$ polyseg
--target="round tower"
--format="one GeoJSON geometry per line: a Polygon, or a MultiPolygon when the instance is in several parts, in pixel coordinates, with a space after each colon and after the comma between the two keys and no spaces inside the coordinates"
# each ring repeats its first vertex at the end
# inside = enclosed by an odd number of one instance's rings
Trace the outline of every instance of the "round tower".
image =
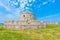
{"type": "Polygon", "coordinates": [[[26,20],[30,21],[28,20],[34,20],[35,19],[33,14],[30,12],[23,12],[22,14],[21,12],[20,19],[24,21],[26,20]]]}

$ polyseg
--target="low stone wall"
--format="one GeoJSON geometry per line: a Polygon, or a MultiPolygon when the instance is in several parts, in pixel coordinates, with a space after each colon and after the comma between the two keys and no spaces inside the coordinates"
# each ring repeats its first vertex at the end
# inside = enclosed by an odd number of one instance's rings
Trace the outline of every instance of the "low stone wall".
{"type": "Polygon", "coordinates": [[[33,29],[31,30],[36,29],[46,28],[46,25],[5,25],[3,26],[7,29],[14,30],[26,30],[29,29],[27,30],[33,29]]]}
{"type": "Polygon", "coordinates": [[[19,30],[32,29],[37,29],[42,28],[46,28],[46,26],[47,24],[43,22],[37,21],[34,16],[31,12],[22,12],[24,13],[20,14],[20,20],[15,21],[13,20],[6,21],[4,24],[4,27],[11,30],[11,29],[14,30],[19,30]]]}

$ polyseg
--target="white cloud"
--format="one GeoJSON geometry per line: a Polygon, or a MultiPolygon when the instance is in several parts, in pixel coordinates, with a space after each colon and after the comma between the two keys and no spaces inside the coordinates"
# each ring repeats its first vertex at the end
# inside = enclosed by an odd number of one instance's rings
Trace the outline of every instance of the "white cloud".
{"type": "Polygon", "coordinates": [[[53,3],[55,3],[55,0],[52,0],[53,3]]]}
{"type": "Polygon", "coordinates": [[[35,0],[32,1],[34,2],[35,0]]]}
{"type": "Polygon", "coordinates": [[[24,8],[25,6],[25,4],[20,4],[20,8],[24,8]]]}
{"type": "MultiPolygon", "coordinates": [[[[17,9],[10,8],[10,7],[6,5],[1,2],[0,1],[0,6],[4,7],[7,11],[13,13],[14,14],[18,14],[17,9]]],[[[15,3],[16,5],[18,4],[16,3],[15,3]]],[[[18,11],[20,11],[19,9],[18,11]]],[[[12,5],[13,5],[13,4],[12,3],[12,5]]],[[[21,10],[22,10],[22,9],[21,8],[21,10]]]]}
{"type": "Polygon", "coordinates": [[[49,0],[49,2],[55,3],[57,1],[55,0],[49,0]]]}
{"type": "Polygon", "coordinates": [[[0,20],[2,20],[1,15],[0,13],[0,20]]]}
{"type": "Polygon", "coordinates": [[[18,8],[22,11],[25,9],[27,4],[28,4],[28,0],[21,0],[20,3],[20,8],[18,8]]]}
{"type": "Polygon", "coordinates": [[[4,7],[5,9],[9,11],[11,9],[9,7],[0,2],[0,6],[4,7]]]}
{"type": "Polygon", "coordinates": [[[47,0],[46,2],[43,2],[42,5],[44,5],[48,4],[47,0]]]}
{"type": "Polygon", "coordinates": [[[11,14],[7,14],[6,17],[9,19],[13,19],[15,17],[11,14]]]}
{"type": "Polygon", "coordinates": [[[49,3],[50,2],[55,3],[56,0],[50,0],[43,2],[42,5],[45,5],[49,3]]]}
{"type": "Polygon", "coordinates": [[[50,15],[45,17],[39,18],[41,19],[48,18],[60,15],[60,14],[56,14],[54,15],[50,15]]]}
{"type": "Polygon", "coordinates": [[[29,2],[32,2],[32,0],[29,0],[29,2]]]}
{"type": "Polygon", "coordinates": [[[30,6],[28,3],[27,6],[30,6]]]}
{"type": "Polygon", "coordinates": [[[28,2],[28,0],[20,0],[20,3],[27,4],[28,2]]]}
{"type": "Polygon", "coordinates": [[[24,3],[25,4],[29,3],[28,2],[28,0],[25,0],[24,3]]]}
{"type": "Polygon", "coordinates": [[[32,4],[29,5],[32,6],[32,4]]]}
{"type": "Polygon", "coordinates": [[[17,1],[19,2],[20,0],[17,1]]]}
{"type": "Polygon", "coordinates": [[[26,7],[27,10],[30,8],[26,7]]]}
{"type": "Polygon", "coordinates": [[[1,17],[0,19],[1,21],[1,17]]]}
{"type": "Polygon", "coordinates": [[[18,2],[13,2],[14,5],[18,5],[18,2]]]}

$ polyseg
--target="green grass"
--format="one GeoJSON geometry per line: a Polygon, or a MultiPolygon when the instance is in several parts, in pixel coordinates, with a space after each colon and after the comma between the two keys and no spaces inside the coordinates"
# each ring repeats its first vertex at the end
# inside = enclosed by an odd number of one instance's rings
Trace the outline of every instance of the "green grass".
{"type": "Polygon", "coordinates": [[[0,40],[60,40],[60,25],[50,24],[46,26],[48,27],[47,28],[34,30],[8,30],[2,27],[4,26],[1,26],[0,29],[0,40]]]}

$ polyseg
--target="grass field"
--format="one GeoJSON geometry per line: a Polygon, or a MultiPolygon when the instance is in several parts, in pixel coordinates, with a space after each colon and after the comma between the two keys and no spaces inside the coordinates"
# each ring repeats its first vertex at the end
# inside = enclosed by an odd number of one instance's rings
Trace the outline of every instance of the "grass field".
{"type": "Polygon", "coordinates": [[[0,30],[0,40],[60,40],[60,25],[50,24],[47,26],[47,28],[35,30],[10,30],[4,29],[1,25],[0,30]]]}

